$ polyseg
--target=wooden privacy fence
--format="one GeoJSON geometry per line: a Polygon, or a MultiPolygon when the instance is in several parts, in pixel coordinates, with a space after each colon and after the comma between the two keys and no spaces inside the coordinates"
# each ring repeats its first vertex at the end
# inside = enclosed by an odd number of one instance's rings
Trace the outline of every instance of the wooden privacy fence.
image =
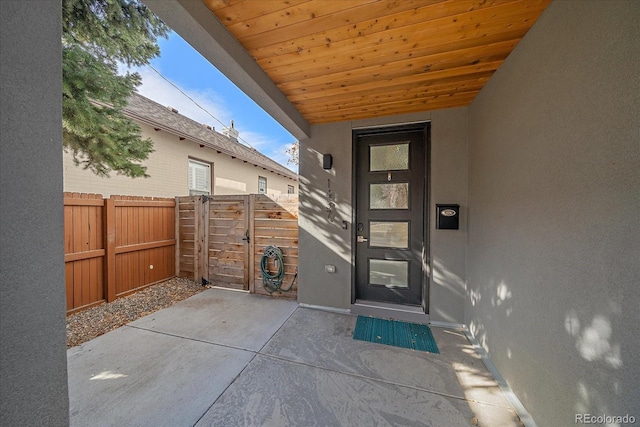
{"type": "MultiPolygon", "coordinates": [[[[193,196],[176,198],[176,208],[178,220],[178,238],[176,254],[178,275],[198,282],[203,281],[217,286],[245,290],[260,294],[270,294],[264,289],[262,280],[261,259],[266,246],[273,245],[280,248],[284,257],[284,275],[282,288],[286,290],[292,282],[297,271],[298,261],[298,197],[294,195],[286,195],[275,197],[251,194],[232,196],[193,196]]],[[[290,292],[277,291],[270,295],[297,298],[297,280],[290,292]]],[[[268,267],[270,273],[276,273],[272,260],[268,267]]]]}
{"type": "Polygon", "coordinates": [[[64,193],[64,231],[67,309],[67,314],[105,302],[109,302],[147,286],[175,276],[175,229],[175,199],[165,198],[115,196],[105,199],[97,194],[64,193]]]}

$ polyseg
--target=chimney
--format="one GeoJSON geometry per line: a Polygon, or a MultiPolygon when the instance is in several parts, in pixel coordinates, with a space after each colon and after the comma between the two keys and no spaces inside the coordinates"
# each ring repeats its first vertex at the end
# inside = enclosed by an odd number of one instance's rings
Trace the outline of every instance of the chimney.
{"type": "Polygon", "coordinates": [[[225,127],[222,132],[224,135],[236,141],[238,140],[239,132],[235,129],[233,120],[231,120],[230,127],[225,127]]]}

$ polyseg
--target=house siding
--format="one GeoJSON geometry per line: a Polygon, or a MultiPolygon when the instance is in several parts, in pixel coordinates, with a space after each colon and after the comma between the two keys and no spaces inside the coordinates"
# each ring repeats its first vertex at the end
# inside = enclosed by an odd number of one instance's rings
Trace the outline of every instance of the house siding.
{"type": "Polygon", "coordinates": [[[636,1],[572,2],[554,1],[470,106],[470,203],[467,284],[466,322],[499,371],[540,426],[575,425],[575,414],[622,415],[629,414],[640,420],[640,342],[637,336],[640,272],[640,236],[638,223],[640,208],[640,27],[640,7],[636,1]]]}
{"type": "Polygon", "coordinates": [[[109,178],[99,177],[89,171],[74,165],[71,154],[64,153],[64,190],[70,192],[99,193],[106,197],[112,194],[163,197],[169,197],[189,195],[188,182],[188,162],[189,158],[212,164],[212,180],[213,194],[222,195],[257,193],[258,175],[268,177],[268,194],[274,195],[287,194],[287,185],[294,185],[297,195],[297,181],[268,171],[262,168],[222,153],[218,154],[215,149],[200,146],[200,144],[186,139],[181,141],[178,136],[162,130],[156,131],[148,125],[140,124],[143,136],[151,138],[154,142],[154,150],[144,164],[150,177],[134,179],[111,172],[109,178]]]}
{"type": "Polygon", "coordinates": [[[432,111],[430,203],[429,208],[430,240],[430,320],[435,321],[460,324],[464,322],[464,307],[466,296],[466,263],[467,223],[469,215],[468,192],[468,107],[432,111]],[[436,230],[435,211],[435,204],[460,204],[459,230],[436,230]]]}
{"type": "Polygon", "coordinates": [[[351,178],[352,172],[351,127],[349,122],[312,126],[313,138],[300,140],[300,172],[301,176],[299,204],[299,250],[298,301],[307,304],[345,309],[350,307],[351,299],[351,267],[352,199],[351,178]],[[326,197],[330,180],[334,196],[335,210],[334,222],[328,221],[326,209],[328,203],[326,197]],[[322,155],[327,153],[333,155],[333,169],[327,170],[322,169],[322,155]],[[335,273],[326,273],[324,265],[336,265],[335,273]],[[348,230],[341,229],[342,220],[348,221],[348,230]]]}

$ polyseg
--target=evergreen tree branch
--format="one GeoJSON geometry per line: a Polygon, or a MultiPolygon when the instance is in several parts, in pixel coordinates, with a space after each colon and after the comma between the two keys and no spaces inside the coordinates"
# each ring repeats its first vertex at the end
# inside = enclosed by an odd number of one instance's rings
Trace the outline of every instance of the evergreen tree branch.
{"type": "Polygon", "coordinates": [[[141,164],[153,150],[151,139],[142,139],[140,127],[123,115],[127,100],[141,83],[141,77],[136,73],[128,73],[123,76],[117,74],[118,61],[131,65],[143,65],[159,54],[157,38],[166,36],[168,28],[140,2],[128,0],[63,0],[63,33],[62,37],[63,57],[63,89],[62,98],[63,120],[63,142],[65,149],[73,154],[75,163],[101,176],[108,176],[111,171],[131,177],[146,177],[146,167],[141,164]]]}

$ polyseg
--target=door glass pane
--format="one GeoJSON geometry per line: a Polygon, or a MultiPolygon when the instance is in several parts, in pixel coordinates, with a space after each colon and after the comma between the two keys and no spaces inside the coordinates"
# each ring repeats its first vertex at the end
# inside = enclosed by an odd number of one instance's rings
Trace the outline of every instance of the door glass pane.
{"type": "Polygon", "coordinates": [[[393,287],[408,288],[408,268],[409,264],[408,261],[395,261],[387,260],[369,259],[369,283],[373,285],[383,285],[390,288],[393,287]]]}
{"type": "Polygon", "coordinates": [[[409,163],[409,143],[398,143],[400,144],[370,146],[370,171],[406,170],[408,169],[409,163]]]}
{"type": "Polygon", "coordinates": [[[408,209],[409,207],[408,203],[409,183],[382,183],[380,184],[370,184],[370,209],[408,209]]]}
{"type": "Polygon", "coordinates": [[[370,221],[369,238],[370,246],[375,247],[379,247],[398,248],[405,249],[409,247],[409,222],[395,222],[383,221],[385,222],[370,221]]]}

